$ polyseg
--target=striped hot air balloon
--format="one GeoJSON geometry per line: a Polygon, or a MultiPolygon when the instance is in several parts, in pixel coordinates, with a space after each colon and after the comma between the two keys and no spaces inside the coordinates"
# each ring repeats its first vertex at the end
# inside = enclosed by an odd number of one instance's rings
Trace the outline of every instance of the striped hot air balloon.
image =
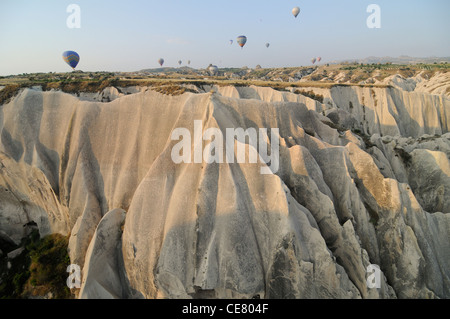
{"type": "Polygon", "coordinates": [[[243,48],[247,41],[247,37],[242,35],[238,37],[237,38],[237,42],[241,48],[243,48]]]}
{"type": "Polygon", "coordinates": [[[75,69],[78,64],[80,60],[79,54],[74,51],[65,51],[62,56],[65,62],[71,67],[75,70],[75,69]]]}

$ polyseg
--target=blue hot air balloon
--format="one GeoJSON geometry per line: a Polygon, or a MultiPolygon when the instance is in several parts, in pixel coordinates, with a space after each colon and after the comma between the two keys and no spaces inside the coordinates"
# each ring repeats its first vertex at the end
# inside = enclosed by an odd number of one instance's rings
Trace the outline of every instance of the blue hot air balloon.
{"type": "Polygon", "coordinates": [[[76,67],[80,60],[79,54],[73,51],[65,51],[63,54],[63,58],[66,63],[75,70],[75,66],[76,67]]]}
{"type": "Polygon", "coordinates": [[[241,48],[243,48],[247,41],[247,37],[245,36],[241,36],[237,37],[237,42],[241,48]]]}

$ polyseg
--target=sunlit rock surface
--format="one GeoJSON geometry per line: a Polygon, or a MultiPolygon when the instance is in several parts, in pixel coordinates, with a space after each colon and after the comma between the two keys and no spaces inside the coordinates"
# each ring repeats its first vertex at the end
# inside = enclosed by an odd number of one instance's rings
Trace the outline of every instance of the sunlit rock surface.
{"type": "MultiPolygon", "coordinates": [[[[23,224],[34,221],[43,234],[57,232],[70,235],[69,250],[71,261],[83,268],[83,284],[79,297],[84,298],[295,298],[450,298],[449,138],[450,108],[447,96],[390,88],[334,87],[330,89],[314,88],[314,92],[323,96],[323,103],[298,94],[259,87],[197,87],[198,92],[172,96],[137,88],[108,88],[97,94],[75,96],[60,92],[25,89],[7,104],[0,106],[1,158],[0,185],[0,229],[3,237],[18,241],[24,236],[23,224]],[[277,169],[260,160],[256,163],[223,162],[175,163],[170,154],[178,141],[170,137],[175,128],[187,128],[193,137],[195,120],[201,121],[203,130],[216,127],[225,137],[227,128],[279,129],[279,134],[263,141],[269,150],[272,144],[279,142],[279,164],[277,169]],[[381,288],[368,288],[366,269],[371,263],[381,267],[381,288]],[[272,167],[274,174],[261,174],[261,168],[272,167]]],[[[232,140],[235,150],[244,145],[246,155],[256,151],[248,140],[232,140]]],[[[210,139],[201,145],[208,155],[210,139]]]]}

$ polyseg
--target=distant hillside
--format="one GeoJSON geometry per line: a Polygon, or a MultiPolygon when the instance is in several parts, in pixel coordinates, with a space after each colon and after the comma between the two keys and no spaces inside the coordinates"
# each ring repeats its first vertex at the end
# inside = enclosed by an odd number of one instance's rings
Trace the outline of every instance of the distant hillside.
{"type": "Polygon", "coordinates": [[[362,59],[350,59],[337,61],[333,61],[330,63],[335,63],[337,64],[345,62],[355,62],[367,64],[378,63],[383,63],[406,64],[414,64],[423,63],[428,64],[437,63],[450,62],[450,57],[412,57],[405,55],[397,57],[391,57],[387,56],[383,57],[378,57],[372,56],[362,59]]]}

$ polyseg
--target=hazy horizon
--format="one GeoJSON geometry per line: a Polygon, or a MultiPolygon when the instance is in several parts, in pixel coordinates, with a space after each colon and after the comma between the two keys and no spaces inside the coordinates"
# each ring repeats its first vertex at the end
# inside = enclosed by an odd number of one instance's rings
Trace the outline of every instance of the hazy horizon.
{"type": "Polygon", "coordinates": [[[450,10],[450,2],[445,0],[421,1],[349,1],[285,1],[281,4],[268,1],[217,1],[210,3],[203,1],[97,1],[75,0],[54,2],[49,0],[35,1],[5,0],[0,3],[0,38],[2,42],[0,53],[0,75],[43,72],[66,72],[70,70],[61,57],[63,51],[74,50],[80,54],[81,59],[77,69],[87,71],[127,72],[160,67],[157,61],[161,57],[165,58],[165,67],[178,67],[178,61],[182,59],[184,67],[189,59],[193,68],[205,68],[211,63],[221,67],[253,67],[259,64],[263,67],[284,67],[310,65],[310,58],[319,56],[323,58],[322,63],[340,60],[363,59],[372,56],[446,57],[450,55],[447,14],[450,10]],[[369,29],[365,23],[371,13],[365,11],[372,2],[381,7],[381,29],[369,29]],[[71,14],[65,11],[70,4],[78,4],[81,10],[79,28],[69,28],[65,22],[71,14]],[[248,36],[248,42],[242,50],[236,43],[236,37],[242,34],[248,36]],[[294,6],[300,6],[301,12],[296,20],[290,12],[294,6]],[[270,48],[264,47],[268,41],[270,48]]]}

